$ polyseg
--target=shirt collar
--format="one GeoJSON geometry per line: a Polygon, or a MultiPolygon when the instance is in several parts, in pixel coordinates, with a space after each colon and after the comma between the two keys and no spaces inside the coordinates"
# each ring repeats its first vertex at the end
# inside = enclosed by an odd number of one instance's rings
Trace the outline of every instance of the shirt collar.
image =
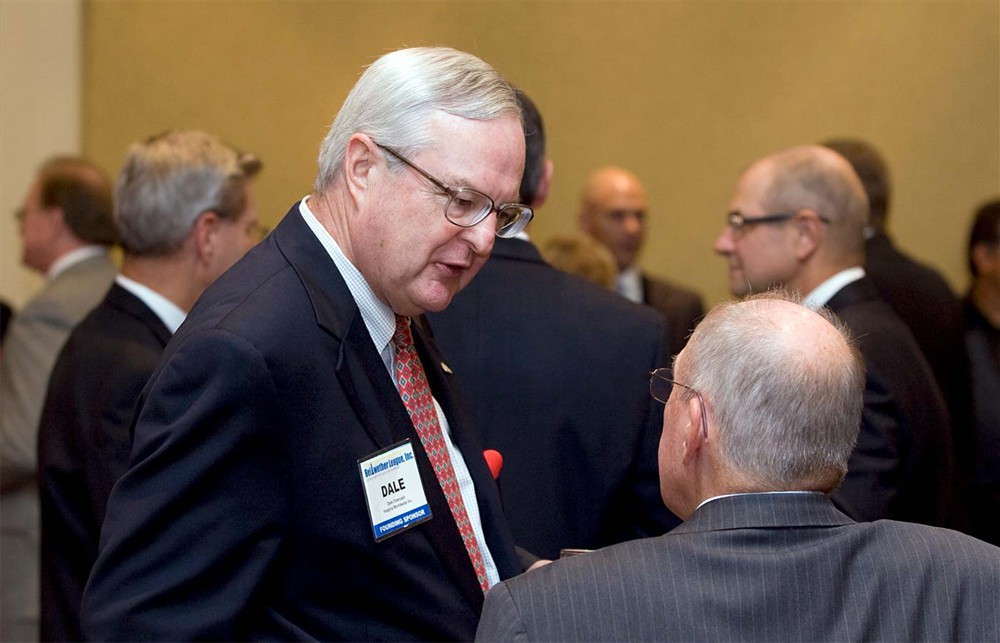
{"type": "Polygon", "coordinates": [[[107,255],[107,248],[100,245],[87,245],[75,249],[63,255],[53,262],[46,274],[47,279],[52,280],[72,266],[85,260],[96,256],[107,255]]]}
{"type": "Polygon", "coordinates": [[[643,303],[643,295],[641,271],[638,266],[631,266],[617,274],[615,285],[615,290],[624,297],[636,303],[643,303]]]}
{"type": "Polygon", "coordinates": [[[696,508],[696,510],[713,501],[725,498],[749,495],[776,495],[780,494],[784,495],[793,494],[813,494],[824,495],[822,492],[801,490],[791,490],[787,491],[755,492],[725,494],[711,497],[701,502],[696,508]]]}
{"type": "Polygon", "coordinates": [[[120,274],[115,277],[116,283],[142,301],[161,321],[171,334],[175,333],[186,317],[185,311],[175,304],[157,292],[145,285],[120,274]]]}
{"type": "Polygon", "coordinates": [[[328,253],[347,285],[351,294],[357,305],[370,336],[387,367],[391,372],[391,353],[389,345],[395,330],[395,314],[389,306],[378,298],[362,274],[344,254],[337,242],[311,211],[307,203],[310,197],[306,196],[300,202],[299,209],[301,216],[328,253]]]}
{"type": "Polygon", "coordinates": [[[809,293],[803,300],[803,304],[808,307],[815,310],[827,304],[831,298],[847,285],[863,278],[866,274],[863,268],[859,267],[852,267],[835,274],[823,282],[809,293]]]}

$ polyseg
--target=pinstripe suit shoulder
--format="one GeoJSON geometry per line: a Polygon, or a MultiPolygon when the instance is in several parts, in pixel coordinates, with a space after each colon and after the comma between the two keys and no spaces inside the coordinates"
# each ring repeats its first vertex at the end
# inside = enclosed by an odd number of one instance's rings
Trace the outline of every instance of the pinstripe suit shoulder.
{"type": "Polygon", "coordinates": [[[944,529],[891,521],[855,523],[820,494],[750,494],[717,499],[699,508],[689,520],[664,536],[625,543],[555,563],[496,586],[487,597],[476,640],[606,640],[629,641],[674,640],[999,640],[1000,632],[1000,549],[967,536],[944,529]]]}

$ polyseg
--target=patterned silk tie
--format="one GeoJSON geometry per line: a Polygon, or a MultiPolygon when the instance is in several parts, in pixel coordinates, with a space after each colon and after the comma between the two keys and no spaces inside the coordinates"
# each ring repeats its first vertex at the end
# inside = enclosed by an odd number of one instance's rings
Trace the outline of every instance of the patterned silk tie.
{"type": "Polygon", "coordinates": [[[482,557],[459,487],[435,408],[425,373],[414,346],[408,318],[396,314],[396,329],[392,340],[397,350],[394,367],[394,373],[399,392],[422,444],[432,464],[438,481],[445,495],[482,589],[485,593],[489,588],[482,557]]]}

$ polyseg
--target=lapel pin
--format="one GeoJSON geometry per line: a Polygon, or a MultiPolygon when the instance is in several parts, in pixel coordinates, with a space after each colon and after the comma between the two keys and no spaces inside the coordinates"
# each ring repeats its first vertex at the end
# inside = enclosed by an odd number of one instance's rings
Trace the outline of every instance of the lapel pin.
{"type": "Polygon", "coordinates": [[[443,371],[449,374],[453,374],[452,370],[446,363],[442,361],[441,363],[441,367],[443,371]]]}

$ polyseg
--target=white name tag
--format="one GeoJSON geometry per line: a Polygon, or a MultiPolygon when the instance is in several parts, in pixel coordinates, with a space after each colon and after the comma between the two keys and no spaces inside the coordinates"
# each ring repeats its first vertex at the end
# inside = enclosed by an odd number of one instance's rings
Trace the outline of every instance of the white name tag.
{"type": "Polygon", "coordinates": [[[411,441],[407,439],[359,461],[359,469],[366,496],[366,501],[375,540],[379,541],[430,519],[432,515],[425,494],[411,441]]]}

